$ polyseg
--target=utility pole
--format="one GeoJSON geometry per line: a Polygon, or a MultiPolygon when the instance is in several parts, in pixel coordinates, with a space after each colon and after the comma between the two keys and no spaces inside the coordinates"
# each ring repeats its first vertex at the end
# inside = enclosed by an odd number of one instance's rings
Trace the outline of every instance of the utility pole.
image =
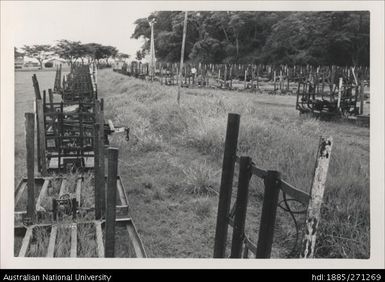
{"type": "Polygon", "coordinates": [[[178,87],[177,100],[179,106],[180,104],[180,96],[181,80],[182,82],[181,76],[183,68],[184,55],[185,49],[185,42],[187,27],[187,21],[188,11],[185,11],[184,23],[183,28],[183,32],[182,45],[181,52],[180,67],[178,83],[178,87]]]}
{"type": "Polygon", "coordinates": [[[154,28],[153,28],[155,21],[155,19],[153,19],[149,22],[151,29],[151,35],[150,52],[150,72],[151,80],[152,82],[155,75],[155,55],[154,38],[154,28]]]}

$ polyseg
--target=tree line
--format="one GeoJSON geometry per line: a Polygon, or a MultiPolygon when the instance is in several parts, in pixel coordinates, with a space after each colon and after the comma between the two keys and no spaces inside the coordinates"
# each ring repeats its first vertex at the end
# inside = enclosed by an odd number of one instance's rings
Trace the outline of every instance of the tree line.
{"type": "Polygon", "coordinates": [[[24,45],[21,49],[23,53],[19,52],[15,47],[15,58],[22,56],[26,56],[37,59],[42,69],[44,61],[54,56],[57,56],[65,60],[70,64],[73,64],[74,62],[80,60],[83,64],[86,60],[89,63],[95,63],[99,66],[100,61],[104,60],[108,66],[109,62],[109,58],[115,58],[122,59],[129,58],[129,55],[122,53],[114,46],[107,46],[97,43],[91,43],[83,44],[79,41],[72,41],[63,39],[52,45],[24,45]]]}
{"type": "MultiPolygon", "coordinates": [[[[189,12],[188,19],[185,52],[185,60],[189,62],[258,64],[337,65],[344,66],[360,65],[369,66],[369,26],[370,16],[368,11],[336,11],[314,12],[283,12],[261,11],[195,11],[189,12]]],[[[153,13],[147,18],[140,18],[135,21],[135,30],[131,37],[136,39],[144,37],[145,41],[141,51],[149,52],[151,30],[148,22],[155,18],[154,32],[156,56],[158,60],[166,62],[178,62],[180,58],[184,11],[159,11],[153,13]]]]}

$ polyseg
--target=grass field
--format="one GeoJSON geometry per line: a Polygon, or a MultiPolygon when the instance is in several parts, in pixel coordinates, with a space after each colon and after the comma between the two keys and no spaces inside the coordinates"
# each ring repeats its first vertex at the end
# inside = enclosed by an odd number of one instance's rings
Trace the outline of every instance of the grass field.
{"type": "MultiPolygon", "coordinates": [[[[258,167],[281,171],[284,179],[307,192],[310,188],[319,136],[333,136],[334,141],[316,250],[316,257],[329,258],[368,258],[370,249],[369,182],[369,129],[346,123],[324,122],[299,116],[295,108],[295,97],[258,94],[202,89],[182,89],[181,106],[176,105],[176,88],[134,79],[102,69],[98,74],[98,93],[105,101],[105,117],[113,120],[114,124],[131,127],[130,140],[127,144],[122,135],[112,136],[110,144],[119,148],[119,171],[128,193],[131,214],[149,257],[212,257],[217,210],[220,175],[227,116],[229,112],[241,113],[241,124],[238,154],[251,156],[258,167]]],[[[32,109],[33,90],[32,83],[25,83],[25,88],[18,92],[23,79],[15,77],[19,82],[16,86],[16,179],[25,173],[24,111],[32,109]],[[27,95],[31,98],[30,103],[21,99],[27,95]]],[[[279,209],[276,226],[272,257],[288,258],[295,242],[296,230],[288,214],[279,209]]],[[[257,242],[260,215],[263,197],[263,182],[253,178],[251,183],[247,219],[247,233],[252,241],[257,242]]],[[[234,186],[236,191],[237,181],[236,174],[234,186]]]]}
{"type": "MultiPolygon", "coordinates": [[[[34,103],[35,95],[32,80],[32,75],[36,74],[39,84],[41,92],[44,90],[48,91],[49,88],[53,89],[55,76],[55,71],[33,71],[29,72],[26,71],[22,72],[15,72],[15,178],[15,182],[19,181],[22,176],[26,174],[26,157],[25,153],[26,149],[25,138],[25,118],[24,116],[26,112],[34,112],[34,103]]],[[[64,71],[63,74],[67,74],[64,71]]],[[[59,97],[55,98],[59,100],[59,97]]]]}

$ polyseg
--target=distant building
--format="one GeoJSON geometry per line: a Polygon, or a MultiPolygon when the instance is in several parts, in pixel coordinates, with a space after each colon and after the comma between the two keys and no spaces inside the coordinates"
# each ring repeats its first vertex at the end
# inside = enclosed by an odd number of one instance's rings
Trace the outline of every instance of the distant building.
{"type": "Polygon", "coordinates": [[[23,68],[29,68],[27,69],[32,68],[30,69],[34,68],[32,69],[36,68],[40,68],[40,64],[38,62],[28,61],[24,63],[23,68]]]}
{"type": "MultiPolygon", "coordinates": [[[[68,67],[69,66],[66,60],[59,58],[52,58],[50,59],[46,61],[45,61],[43,65],[46,67],[44,68],[55,68],[60,66],[61,64],[62,66],[62,68],[68,67]],[[47,67],[46,65],[47,63],[52,63],[52,65],[51,67],[47,67]]],[[[49,65],[51,64],[47,64],[49,65]]]]}
{"type": "Polygon", "coordinates": [[[24,57],[23,56],[15,58],[15,69],[22,69],[24,64],[24,57]]]}

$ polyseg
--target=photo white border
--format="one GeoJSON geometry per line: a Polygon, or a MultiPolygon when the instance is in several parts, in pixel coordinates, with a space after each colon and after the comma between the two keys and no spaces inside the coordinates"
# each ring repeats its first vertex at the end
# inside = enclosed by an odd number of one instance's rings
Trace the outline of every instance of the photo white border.
{"type": "MultiPolygon", "coordinates": [[[[298,259],[258,259],[241,260],[219,259],[91,259],[75,258],[71,259],[25,258],[13,258],[13,239],[14,173],[14,94],[14,84],[13,55],[14,39],[13,26],[17,17],[8,12],[8,8],[19,1],[1,1],[1,150],[1,227],[0,240],[1,255],[0,268],[29,268],[33,269],[46,268],[87,268],[91,269],[136,268],[197,268],[201,269],[214,268],[235,268],[274,269],[278,268],[303,269],[309,268],[318,269],[333,269],[344,268],[349,269],[384,268],[384,82],[384,1],[378,1],[135,1],[130,1],[136,9],[149,5],[155,10],[242,10],[311,11],[326,10],[330,11],[345,10],[370,10],[370,84],[371,99],[370,152],[370,213],[371,221],[370,240],[371,244],[370,259],[314,259],[310,260],[298,259]]],[[[123,5],[128,4],[121,1],[108,1],[112,4],[123,5]]],[[[93,1],[87,1],[91,7],[93,1]]],[[[77,1],[70,1],[75,6],[77,1]]]]}

